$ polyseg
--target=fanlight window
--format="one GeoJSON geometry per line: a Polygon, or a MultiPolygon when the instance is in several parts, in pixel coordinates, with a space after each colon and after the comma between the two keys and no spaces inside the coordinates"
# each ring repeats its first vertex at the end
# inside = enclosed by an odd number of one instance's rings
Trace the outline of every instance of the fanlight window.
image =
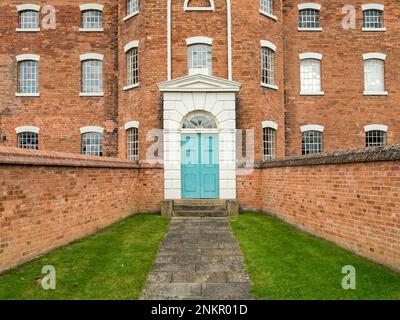
{"type": "Polygon", "coordinates": [[[202,113],[195,113],[191,115],[184,121],[182,128],[185,129],[217,129],[217,125],[214,119],[209,115],[202,113]]]}

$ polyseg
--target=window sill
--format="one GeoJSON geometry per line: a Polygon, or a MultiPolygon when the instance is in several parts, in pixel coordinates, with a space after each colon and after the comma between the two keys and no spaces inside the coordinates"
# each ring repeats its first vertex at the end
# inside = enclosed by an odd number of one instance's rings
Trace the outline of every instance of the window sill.
{"type": "Polygon", "coordinates": [[[123,21],[126,21],[135,16],[139,14],[139,11],[136,11],[128,15],[123,18],[123,21]]]}
{"type": "Polygon", "coordinates": [[[362,28],[362,31],[365,32],[384,32],[388,29],[384,28],[362,28]]]}
{"type": "Polygon", "coordinates": [[[320,27],[318,28],[302,28],[298,27],[298,31],[301,32],[322,32],[323,30],[324,29],[320,27]]]}
{"type": "Polygon", "coordinates": [[[79,32],[104,32],[104,28],[96,29],[91,29],[79,28],[79,32]]]}
{"type": "Polygon", "coordinates": [[[274,15],[264,11],[260,9],[259,11],[260,13],[261,14],[275,21],[277,21],[278,17],[277,19],[277,16],[274,15]]]}
{"type": "Polygon", "coordinates": [[[364,91],[364,96],[388,96],[388,92],[387,91],[377,92],[372,92],[364,91]]]}
{"type": "Polygon", "coordinates": [[[18,28],[17,27],[16,32],[21,32],[19,33],[24,32],[32,33],[35,32],[40,32],[41,29],[39,28],[18,28]]]}
{"type": "Polygon", "coordinates": [[[140,83],[135,83],[137,84],[134,84],[126,86],[123,87],[123,91],[127,91],[138,87],[140,86],[140,83]]]}
{"type": "Polygon", "coordinates": [[[104,96],[104,92],[92,93],[82,93],[82,91],[79,95],[82,97],[102,97],[104,96]]]}
{"type": "Polygon", "coordinates": [[[40,97],[40,93],[15,93],[15,96],[18,97],[40,97]]]}
{"type": "Polygon", "coordinates": [[[279,88],[277,85],[273,85],[269,84],[261,83],[261,86],[265,88],[276,90],[280,89],[279,88]]]}
{"type": "Polygon", "coordinates": [[[300,95],[303,96],[324,96],[325,93],[322,91],[320,92],[300,92],[300,95]]]}

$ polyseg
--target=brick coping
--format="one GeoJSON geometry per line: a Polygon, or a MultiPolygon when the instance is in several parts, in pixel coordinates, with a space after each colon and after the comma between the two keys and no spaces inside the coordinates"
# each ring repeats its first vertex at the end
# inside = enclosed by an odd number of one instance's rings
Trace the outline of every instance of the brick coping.
{"type": "Polygon", "coordinates": [[[321,165],[340,164],[359,163],[385,161],[400,161],[400,144],[387,146],[359,149],[352,149],[315,155],[296,157],[291,157],[258,163],[256,167],[260,169],[269,168],[280,167],[303,166],[312,166],[321,165]]]}
{"type": "Polygon", "coordinates": [[[131,161],[108,157],[102,157],[88,156],[77,154],[39,150],[33,150],[5,147],[0,147],[0,165],[22,165],[45,166],[83,167],[102,168],[143,169],[162,169],[160,165],[153,166],[149,164],[141,164],[131,161]]]}

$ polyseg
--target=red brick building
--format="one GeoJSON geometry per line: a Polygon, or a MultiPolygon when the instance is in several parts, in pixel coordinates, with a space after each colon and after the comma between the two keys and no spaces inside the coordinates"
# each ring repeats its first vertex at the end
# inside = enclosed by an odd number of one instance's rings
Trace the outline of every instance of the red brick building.
{"type": "Polygon", "coordinates": [[[247,130],[251,138],[244,145],[254,152],[255,161],[359,147],[398,143],[400,135],[398,121],[400,93],[395,84],[400,72],[397,62],[400,50],[398,14],[400,9],[394,1],[370,1],[228,0],[93,0],[87,1],[67,0],[4,0],[0,5],[3,18],[0,27],[0,145],[119,157],[144,163],[150,161],[149,154],[155,154],[164,159],[164,195],[165,199],[198,198],[236,199],[236,188],[244,190],[250,177],[237,184],[236,158],[241,146],[236,129],[247,130]],[[157,141],[162,145],[163,153],[153,145],[157,141]]]}

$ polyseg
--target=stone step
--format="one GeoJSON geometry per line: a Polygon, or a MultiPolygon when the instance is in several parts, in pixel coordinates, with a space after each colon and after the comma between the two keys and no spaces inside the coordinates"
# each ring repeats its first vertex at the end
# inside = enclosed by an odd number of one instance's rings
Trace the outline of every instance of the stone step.
{"type": "Polygon", "coordinates": [[[227,217],[228,215],[227,211],[225,210],[202,211],[197,210],[193,210],[175,211],[174,209],[173,216],[174,217],[227,217]]]}
{"type": "Polygon", "coordinates": [[[225,204],[223,205],[175,205],[174,208],[175,211],[182,211],[187,210],[191,211],[195,210],[202,211],[209,211],[222,210],[226,210],[226,206],[225,204]]]}
{"type": "Polygon", "coordinates": [[[182,200],[174,200],[174,205],[218,205],[226,205],[226,200],[212,199],[184,199],[182,200]]]}

